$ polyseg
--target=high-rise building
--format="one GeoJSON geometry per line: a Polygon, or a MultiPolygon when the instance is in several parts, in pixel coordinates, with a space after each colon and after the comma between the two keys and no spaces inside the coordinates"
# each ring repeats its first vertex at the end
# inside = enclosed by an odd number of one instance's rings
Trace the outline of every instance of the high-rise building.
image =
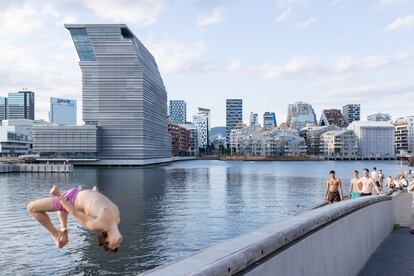
{"type": "Polygon", "coordinates": [[[360,104],[348,104],[342,107],[342,114],[345,120],[346,124],[349,124],[353,122],[354,121],[359,121],[360,119],[360,104]]]}
{"type": "Polygon", "coordinates": [[[364,157],[371,157],[375,156],[386,157],[390,157],[394,156],[395,152],[394,147],[394,133],[395,129],[391,122],[377,121],[353,121],[348,127],[348,129],[353,130],[356,135],[358,143],[358,155],[364,157]]]}
{"type": "Polygon", "coordinates": [[[8,105],[7,101],[8,101],[7,97],[0,97],[0,122],[7,119],[7,109],[8,105]]]}
{"type": "Polygon", "coordinates": [[[340,110],[338,109],[327,109],[322,112],[319,124],[320,126],[331,125],[335,125],[339,127],[345,127],[348,125],[345,120],[340,110]]]}
{"type": "Polygon", "coordinates": [[[256,113],[251,112],[250,115],[249,122],[251,126],[254,125],[259,125],[258,122],[258,114],[256,113]]]}
{"type": "Polygon", "coordinates": [[[169,103],[169,119],[170,123],[175,124],[182,124],[186,123],[186,102],[183,100],[170,100],[169,103]]]}
{"type": "Polygon", "coordinates": [[[274,112],[265,112],[263,115],[263,125],[264,129],[268,130],[276,127],[277,126],[276,117],[274,112]]]}
{"type": "Polygon", "coordinates": [[[198,147],[201,148],[206,148],[209,144],[210,121],[210,110],[205,108],[198,108],[198,112],[197,114],[193,116],[193,124],[197,127],[198,131],[198,147]]]}
{"type": "Polygon", "coordinates": [[[30,91],[20,91],[16,93],[9,93],[7,101],[7,119],[27,119],[34,120],[35,116],[35,112],[34,93],[30,91]]]}
{"type": "Polygon", "coordinates": [[[414,151],[414,116],[410,116],[408,117],[400,118],[396,119],[393,123],[395,128],[395,148],[397,153],[413,153],[414,151]]]}
{"type": "Polygon", "coordinates": [[[385,113],[379,113],[381,112],[373,114],[367,116],[367,120],[370,121],[391,121],[391,117],[390,115],[385,113]]]}
{"type": "Polygon", "coordinates": [[[171,161],[171,140],[168,130],[167,93],[165,88],[154,57],[125,24],[65,24],[71,35],[80,59],[79,63],[82,73],[82,82],[83,104],[82,115],[86,125],[99,125],[98,138],[98,154],[99,164],[124,164],[141,165],[171,161]]]}
{"type": "Polygon", "coordinates": [[[294,128],[299,130],[306,126],[307,124],[316,125],[317,125],[316,116],[316,115],[311,105],[303,102],[297,102],[293,104],[289,104],[288,109],[287,122],[287,126],[290,128],[294,128]]]}
{"type": "Polygon", "coordinates": [[[56,124],[61,125],[77,125],[77,113],[76,100],[70,99],[58,98],[50,97],[50,102],[49,121],[56,124]]]}
{"type": "Polygon", "coordinates": [[[237,124],[242,123],[243,119],[243,109],[242,107],[243,103],[242,99],[226,99],[226,142],[229,146],[230,140],[230,136],[231,130],[235,128],[237,124]]]}

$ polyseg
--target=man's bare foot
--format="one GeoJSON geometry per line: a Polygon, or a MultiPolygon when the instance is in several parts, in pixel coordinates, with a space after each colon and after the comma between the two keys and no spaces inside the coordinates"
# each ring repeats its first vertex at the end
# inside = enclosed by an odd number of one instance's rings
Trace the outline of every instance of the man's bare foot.
{"type": "Polygon", "coordinates": [[[99,191],[97,187],[95,185],[92,189],[92,191],[98,192],[99,191]]]}
{"type": "Polygon", "coordinates": [[[62,235],[60,237],[59,242],[59,246],[57,247],[62,248],[68,243],[69,240],[68,237],[68,231],[65,227],[64,229],[61,229],[62,235]]]}
{"type": "Polygon", "coordinates": [[[57,230],[57,232],[56,236],[52,236],[55,242],[55,244],[57,248],[61,248],[67,244],[68,240],[68,233],[67,229],[62,229],[64,230],[57,230]]]}

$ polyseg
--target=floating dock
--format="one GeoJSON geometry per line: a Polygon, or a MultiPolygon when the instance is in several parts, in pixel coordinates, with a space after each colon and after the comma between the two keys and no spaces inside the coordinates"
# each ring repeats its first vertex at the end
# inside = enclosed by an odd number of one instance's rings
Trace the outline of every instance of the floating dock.
{"type": "Polygon", "coordinates": [[[0,173],[11,173],[15,172],[34,173],[69,173],[73,171],[73,165],[71,164],[39,164],[17,163],[13,164],[5,163],[0,163],[0,173]]]}

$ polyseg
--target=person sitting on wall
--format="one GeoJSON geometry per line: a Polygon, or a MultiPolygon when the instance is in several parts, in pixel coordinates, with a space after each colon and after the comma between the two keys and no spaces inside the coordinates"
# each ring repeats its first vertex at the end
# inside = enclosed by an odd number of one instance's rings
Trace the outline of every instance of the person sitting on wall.
{"type": "Polygon", "coordinates": [[[104,250],[112,252],[117,252],[123,238],[118,229],[118,225],[120,222],[120,213],[118,207],[109,199],[104,195],[98,191],[96,187],[86,190],[81,190],[78,188],[73,188],[62,194],[57,186],[55,185],[51,188],[50,193],[53,197],[49,197],[32,201],[27,205],[27,209],[34,218],[50,232],[57,248],[63,248],[68,242],[68,238],[67,223],[68,213],[75,218],[88,229],[91,231],[101,233],[98,237],[98,243],[104,250]],[[52,223],[47,212],[58,212],[58,216],[61,224],[61,229],[57,230],[52,223]]]}
{"type": "Polygon", "coordinates": [[[327,179],[326,186],[325,200],[327,200],[330,204],[341,201],[343,198],[343,192],[342,185],[340,179],[336,178],[335,173],[335,171],[331,170],[329,174],[330,174],[329,178],[327,179]]]}

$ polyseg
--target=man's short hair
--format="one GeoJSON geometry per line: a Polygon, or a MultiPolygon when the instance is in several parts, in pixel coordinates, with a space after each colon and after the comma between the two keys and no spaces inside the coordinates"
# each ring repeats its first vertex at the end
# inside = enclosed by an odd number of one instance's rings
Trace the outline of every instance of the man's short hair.
{"type": "Polygon", "coordinates": [[[335,172],[336,171],[332,170],[328,173],[331,174],[335,174],[335,172]]]}
{"type": "Polygon", "coordinates": [[[98,235],[98,245],[103,247],[104,250],[109,252],[116,253],[118,250],[118,248],[113,249],[109,248],[108,244],[108,240],[107,242],[106,239],[108,236],[107,232],[102,232],[102,233],[98,235]]]}
{"type": "Polygon", "coordinates": [[[369,169],[368,168],[364,168],[363,172],[364,171],[370,172],[369,171],[369,169]]]}
{"type": "Polygon", "coordinates": [[[374,167],[373,170],[376,170],[376,167],[374,167]]]}
{"type": "Polygon", "coordinates": [[[358,170],[354,170],[354,173],[359,174],[359,171],[358,170]]]}

